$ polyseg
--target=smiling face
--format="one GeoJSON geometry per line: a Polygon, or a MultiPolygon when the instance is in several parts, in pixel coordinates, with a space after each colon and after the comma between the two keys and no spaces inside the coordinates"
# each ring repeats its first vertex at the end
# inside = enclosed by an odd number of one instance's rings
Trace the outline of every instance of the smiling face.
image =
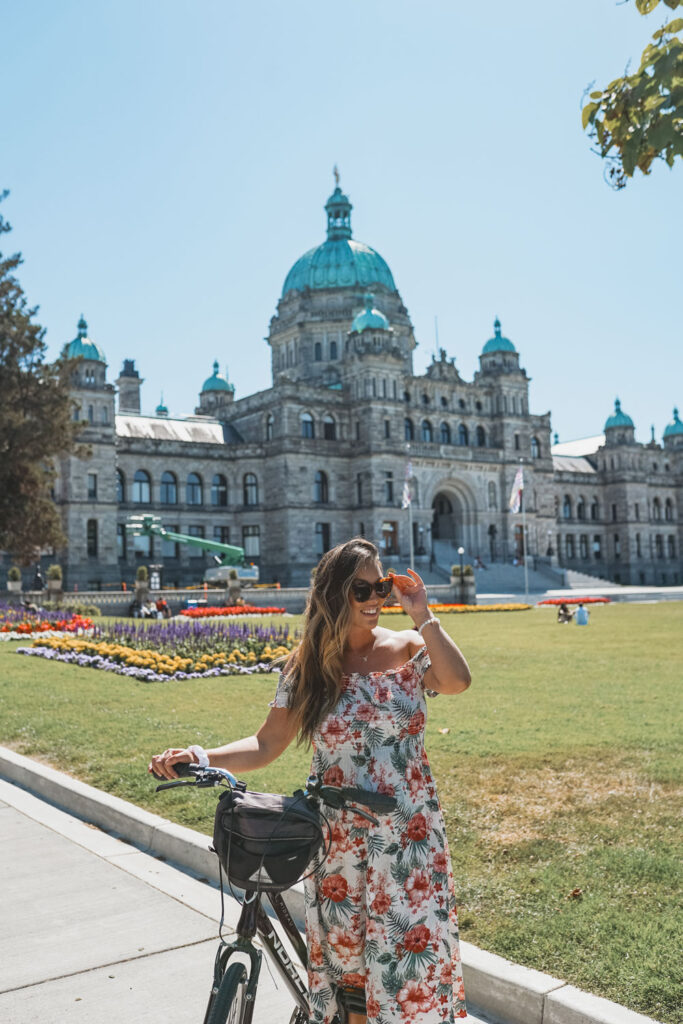
{"type": "MultiPolygon", "coordinates": [[[[351,626],[373,629],[378,623],[380,612],[385,600],[377,595],[374,588],[366,601],[361,602],[354,595],[351,589],[349,593],[349,599],[351,615],[351,626]]],[[[358,568],[352,579],[373,584],[383,576],[382,568],[379,562],[371,561],[358,568]]]]}

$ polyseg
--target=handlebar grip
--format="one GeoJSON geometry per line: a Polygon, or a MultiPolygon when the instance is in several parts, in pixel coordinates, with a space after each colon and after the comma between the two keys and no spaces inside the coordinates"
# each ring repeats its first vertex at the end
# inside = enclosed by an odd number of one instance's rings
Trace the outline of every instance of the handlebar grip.
{"type": "MultiPolygon", "coordinates": [[[[173,765],[173,767],[179,778],[185,778],[198,774],[196,773],[200,770],[197,764],[185,762],[178,762],[173,765]]],[[[164,776],[159,775],[155,772],[152,772],[153,777],[159,780],[164,779],[164,776]]]]}
{"type": "Polygon", "coordinates": [[[348,801],[362,804],[373,810],[380,812],[389,812],[394,810],[397,806],[397,802],[396,798],[387,794],[373,792],[357,788],[345,787],[341,787],[341,795],[348,801]]]}

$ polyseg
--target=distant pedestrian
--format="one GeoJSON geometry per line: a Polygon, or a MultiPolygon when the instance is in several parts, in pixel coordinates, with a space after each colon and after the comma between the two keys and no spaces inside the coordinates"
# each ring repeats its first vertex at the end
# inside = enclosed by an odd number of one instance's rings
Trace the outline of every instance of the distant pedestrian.
{"type": "Polygon", "coordinates": [[[577,625],[589,625],[589,614],[583,603],[580,603],[575,613],[575,620],[577,625]]]}
{"type": "Polygon", "coordinates": [[[570,611],[566,603],[562,602],[558,608],[557,617],[558,623],[563,624],[570,622],[575,612],[570,611]]]}

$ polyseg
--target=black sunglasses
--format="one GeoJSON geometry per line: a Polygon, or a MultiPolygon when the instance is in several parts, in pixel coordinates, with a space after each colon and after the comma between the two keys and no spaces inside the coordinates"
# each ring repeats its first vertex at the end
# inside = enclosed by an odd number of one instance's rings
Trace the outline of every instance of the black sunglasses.
{"type": "Polygon", "coordinates": [[[366,602],[371,596],[374,591],[379,598],[387,598],[391,592],[393,585],[393,576],[388,576],[377,579],[374,583],[364,580],[353,580],[351,584],[351,592],[354,598],[359,602],[366,602]]]}

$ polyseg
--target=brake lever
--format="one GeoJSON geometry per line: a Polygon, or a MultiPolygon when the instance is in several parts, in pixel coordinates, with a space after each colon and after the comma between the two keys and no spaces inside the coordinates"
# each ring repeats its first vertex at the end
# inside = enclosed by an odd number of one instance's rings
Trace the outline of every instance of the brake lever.
{"type": "Polygon", "coordinates": [[[171,781],[157,786],[154,792],[158,792],[172,788],[176,788],[182,786],[193,786],[197,785],[194,780],[178,780],[176,781],[171,781]]]}
{"type": "Polygon", "coordinates": [[[348,805],[348,809],[350,809],[353,813],[358,815],[364,818],[371,823],[375,825],[379,825],[378,820],[368,812],[357,807],[353,805],[348,805]]]}

